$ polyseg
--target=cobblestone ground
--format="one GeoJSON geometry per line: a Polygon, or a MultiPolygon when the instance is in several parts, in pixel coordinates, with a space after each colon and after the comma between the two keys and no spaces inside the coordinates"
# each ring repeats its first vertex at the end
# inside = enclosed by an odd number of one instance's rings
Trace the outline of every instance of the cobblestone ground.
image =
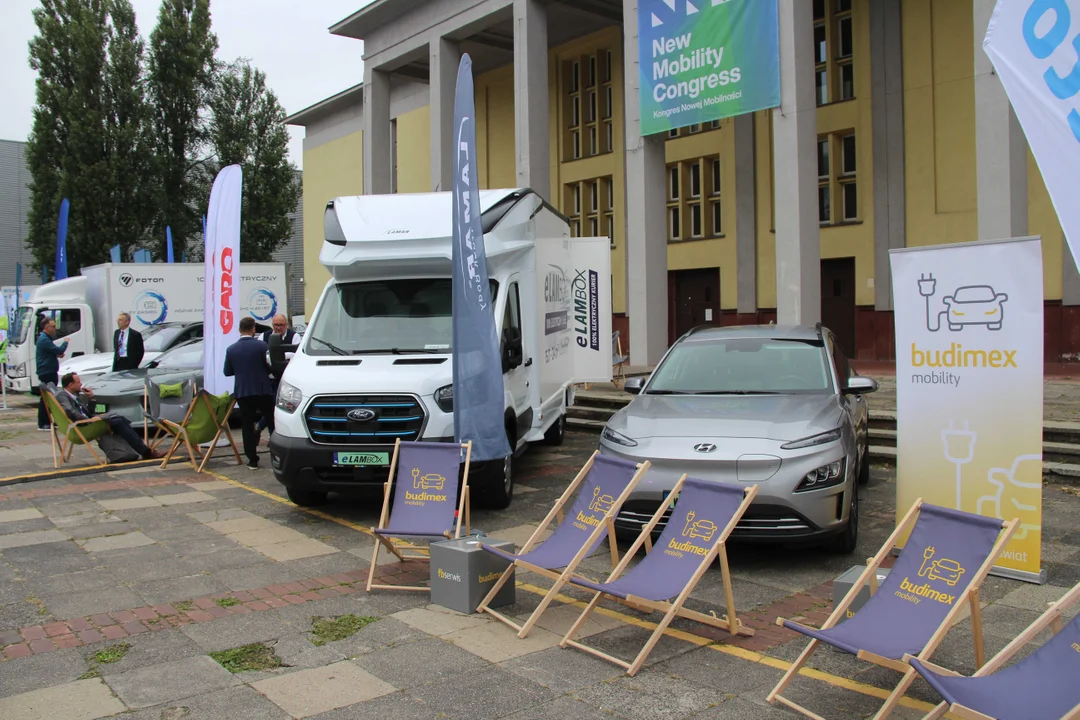
{"type": "MultiPolygon", "coordinates": [[[[729,552],[737,612],[757,634],[739,639],[690,621],[675,621],[638,675],[630,679],[615,665],[558,644],[588,596],[567,591],[525,640],[486,616],[464,615],[431,604],[426,593],[363,591],[374,544],[365,529],[377,521],[377,497],[334,497],[321,510],[307,511],[289,504],[268,470],[253,471],[216,459],[209,474],[196,475],[189,467],[130,468],[0,487],[0,718],[103,718],[174,720],[181,718],[638,718],[779,718],[791,715],[764,702],[765,696],[805,643],[772,623],[778,615],[820,624],[831,610],[831,580],[874,553],[893,527],[895,484],[890,471],[877,469],[862,494],[860,543],[853,555],[838,555],[821,548],[734,545],[729,552]]],[[[996,652],[1080,577],[1080,500],[1073,487],[1047,486],[1044,501],[1046,586],[991,577],[982,592],[987,652],[996,652]]],[[[517,464],[518,493],[507,511],[474,511],[472,524],[493,537],[523,543],[596,446],[594,435],[570,434],[562,448],[532,448],[517,464]]],[[[799,678],[788,695],[829,718],[867,718],[899,676],[826,650],[813,659],[814,676],[799,678]]],[[[583,630],[587,644],[629,659],[642,646],[658,618],[608,603],[583,630]]],[[[974,671],[970,620],[952,629],[936,660],[962,673],[974,671]]],[[[713,567],[687,603],[692,610],[724,613],[721,571],[713,567]]],[[[375,576],[387,584],[423,583],[428,566],[379,557],[375,576]]],[[[521,573],[509,614],[522,619],[536,607],[547,581],[521,573]]],[[[921,681],[913,687],[897,717],[920,717],[938,698],[921,681]]],[[[603,553],[588,558],[582,572],[601,578],[611,566],[603,553]]]]}

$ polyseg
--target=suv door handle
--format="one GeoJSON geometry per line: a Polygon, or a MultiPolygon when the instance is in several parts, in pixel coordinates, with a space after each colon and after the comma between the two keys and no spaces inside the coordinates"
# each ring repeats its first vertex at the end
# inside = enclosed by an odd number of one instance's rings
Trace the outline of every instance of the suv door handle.
{"type": "Polygon", "coordinates": [[[533,360],[534,359],[530,358],[524,363],[524,367],[529,367],[533,364],[533,360]]]}

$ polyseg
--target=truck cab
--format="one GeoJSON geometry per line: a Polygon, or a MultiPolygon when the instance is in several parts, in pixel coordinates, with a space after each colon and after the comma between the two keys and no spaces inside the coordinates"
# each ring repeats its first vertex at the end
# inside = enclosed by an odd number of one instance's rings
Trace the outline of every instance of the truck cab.
{"type": "Polygon", "coordinates": [[[9,339],[7,372],[4,381],[8,391],[38,393],[39,382],[36,370],[36,342],[43,319],[52,319],[56,324],[58,331],[56,342],[69,342],[64,358],[73,358],[96,352],[96,340],[93,313],[87,301],[87,277],[79,276],[48,283],[34,289],[28,301],[17,309],[14,332],[9,334],[9,339]]]}
{"type": "MultiPolygon", "coordinates": [[[[330,491],[346,493],[379,487],[387,478],[395,441],[455,442],[452,334],[451,193],[339,197],[329,203],[324,214],[325,239],[320,258],[332,275],[280,384],[270,448],[272,469],[294,502],[303,506],[323,502],[330,491]]],[[[572,385],[575,380],[575,349],[570,322],[574,262],[568,221],[530,189],[481,191],[481,213],[495,326],[499,339],[504,392],[502,421],[513,454],[502,460],[473,464],[469,480],[475,502],[501,509],[512,501],[513,459],[534,442],[561,443],[572,385]],[[550,287],[552,272],[559,276],[559,293],[550,287]]],[[[604,279],[586,313],[604,341],[586,349],[603,357],[610,380],[610,258],[606,237],[601,254],[594,253],[594,274],[604,279]]]]}

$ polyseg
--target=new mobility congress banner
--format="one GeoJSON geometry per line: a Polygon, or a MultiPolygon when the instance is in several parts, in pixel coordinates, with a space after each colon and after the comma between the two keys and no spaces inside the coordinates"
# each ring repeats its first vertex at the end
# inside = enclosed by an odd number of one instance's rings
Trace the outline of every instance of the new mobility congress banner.
{"type": "Polygon", "coordinates": [[[1021,579],[1040,581],[1043,387],[1043,286],[1041,241],[1037,238],[961,243],[944,246],[891,250],[896,341],[897,427],[897,520],[920,496],[928,503],[1006,520],[1019,517],[1021,524],[996,565],[1021,579]]]}
{"type": "Polygon", "coordinates": [[[646,135],[734,116],[780,105],[778,0],[638,0],[640,133],[646,135]]]}

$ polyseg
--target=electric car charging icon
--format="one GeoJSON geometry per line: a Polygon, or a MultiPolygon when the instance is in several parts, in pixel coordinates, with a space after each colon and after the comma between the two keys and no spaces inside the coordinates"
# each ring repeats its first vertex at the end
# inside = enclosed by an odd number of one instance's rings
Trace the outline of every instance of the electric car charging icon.
{"type": "Polygon", "coordinates": [[[444,476],[436,473],[431,473],[420,476],[420,472],[419,468],[412,468],[413,484],[415,489],[431,490],[442,491],[446,480],[444,476]]]}
{"type": "Polygon", "coordinates": [[[706,543],[710,542],[718,529],[715,523],[707,519],[695,520],[696,515],[693,511],[689,511],[686,516],[686,522],[682,535],[691,539],[696,538],[702,539],[706,543]]]}
{"type": "Polygon", "coordinates": [[[1008,299],[1008,294],[996,291],[991,285],[969,285],[960,287],[951,295],[943,297],[942,301],[946,309],[935,314],[932,309],[930,299],[936,292],[936,281],[932,273],[928,275],[921,275],[918,284],[920,295],[924,297],[926,302],[926,319],[927,329],[931,332],[938,332],[944,322],[950,331],[958,332],[971,325],[981,325],[992,331],[1001,331],[1003,323],[1004,304],[1008,299]]]}

